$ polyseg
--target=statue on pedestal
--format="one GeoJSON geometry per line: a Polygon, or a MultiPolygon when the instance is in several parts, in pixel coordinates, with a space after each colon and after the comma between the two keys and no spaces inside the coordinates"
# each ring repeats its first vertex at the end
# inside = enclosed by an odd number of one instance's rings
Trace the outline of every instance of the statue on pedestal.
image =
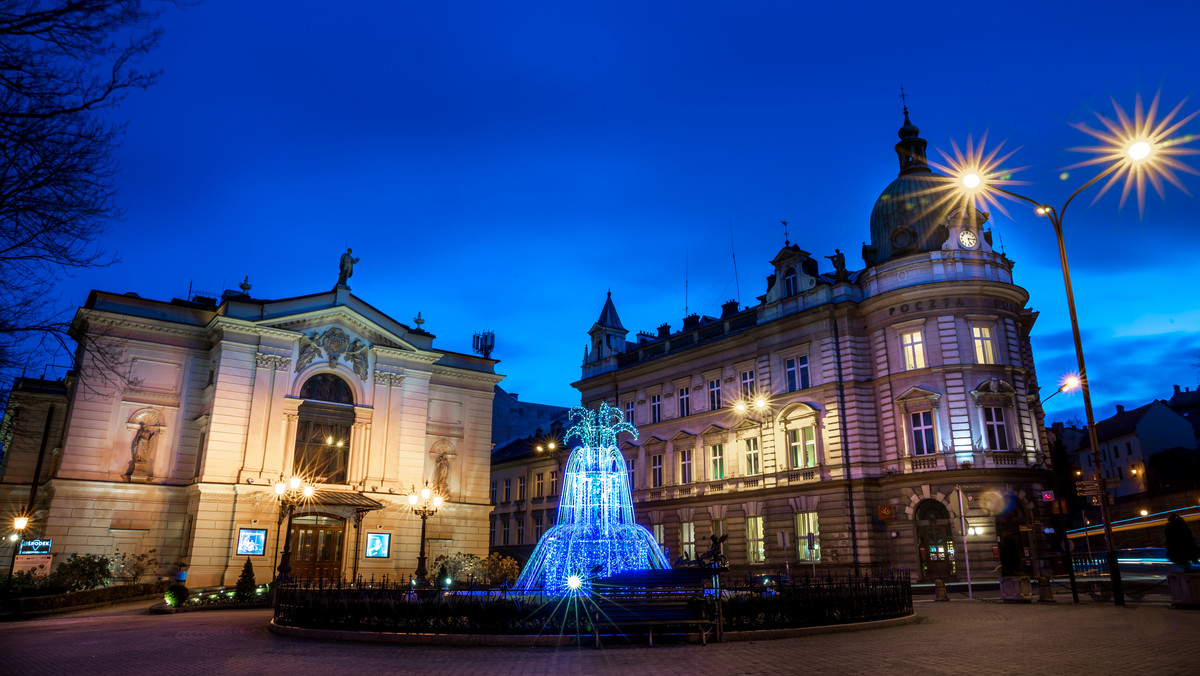
{"type": "Polygon", "coordinates": [[[346,252],[340,256],[338,286],[348,287],[347,281],[352,276],[354,265],[361,259],[352,256],[352,249],[348,248],[346,252]]]}

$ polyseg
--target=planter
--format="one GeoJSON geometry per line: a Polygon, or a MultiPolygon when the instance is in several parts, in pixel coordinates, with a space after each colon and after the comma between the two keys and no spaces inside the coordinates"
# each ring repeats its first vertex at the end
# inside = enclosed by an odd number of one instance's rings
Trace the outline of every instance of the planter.
{"type": "Polygon", "coordinates": [[[1180,608],[1200,609],[1200,573],[1192,572],[1176,572],[1166,574],[1173,607],[1180,608]]]}
{"type": "Polygon", "coordinates": [[[1032,591],[1030,579],[1028,575],[1012,576],[1002,576],[999,577],[1001,597],[1004,603],[1032,603],[1032,591]]]}

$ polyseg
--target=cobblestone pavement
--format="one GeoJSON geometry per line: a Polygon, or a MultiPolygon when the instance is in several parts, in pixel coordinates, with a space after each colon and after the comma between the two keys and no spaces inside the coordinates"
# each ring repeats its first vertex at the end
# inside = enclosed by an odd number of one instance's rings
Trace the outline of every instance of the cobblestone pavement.
{"type": "Polygon", "coordinates": [[[268,633],[269,610],[200,612],[163,616],[148,616],[144,602],[0,625],[0,674],[170,674],[339,674],[347,676],[414,672],[451,676],[483,674],[572,674],[631,673],[704,675],[711,674],[1056,674],[1200,674],[1200,611],[1173,610],[1162,603],[1132,603],[1124,609],[1096,602],[1014,605],[957,599],[949,603],[917,602],[918,623],[884,629],[758,642],[692,645],[525,648],[402,646],[297,639],[268,633]]]}

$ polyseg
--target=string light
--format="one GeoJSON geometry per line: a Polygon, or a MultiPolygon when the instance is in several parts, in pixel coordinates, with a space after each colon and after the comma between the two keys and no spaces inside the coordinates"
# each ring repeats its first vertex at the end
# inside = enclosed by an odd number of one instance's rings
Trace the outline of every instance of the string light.
{"type": "Polygon", "coordinates": [[[587,593],[590,578],[609,576],[630,570],[669,568],[669,562],[651,533],[634,520],[631,492],[624,460],[616,445],[619,432],[628,432],[636,439],[637,429],[624,420],[620,411],[602,402],[598,410],[574,407],[569,414],[577,423],[568,430],[563,441],[577,437],[583,444],[573,449],[565,467],[563,490],[556,524],[543,535],[514,586],[514,591],[565,596],[587,593]]]}

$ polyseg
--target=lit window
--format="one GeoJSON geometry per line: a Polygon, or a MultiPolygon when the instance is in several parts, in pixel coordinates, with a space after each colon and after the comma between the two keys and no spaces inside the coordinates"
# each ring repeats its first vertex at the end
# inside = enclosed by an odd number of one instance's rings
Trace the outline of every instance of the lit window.
{"type": "Polygon", "coordinates": [[[690,396],[689,389],[686,387],[678,390],[679,412],[680,417],[685,417],[691,415],[690,406],[690,396]]]}
{"type": "Polygon", "coordinates": [[[680,484],[690,484],[692,481],[692,449],[679,450],[680,464],[680,484]]]}
{"type": "Polygon", "coordinates": [[[911,370],[925,368],[926,365],[922,334],[920,331],[914,331],[901,334],[901,344],[905,370],[911,370]]]}
{"type": "Polygon", "coordinates": [[[662,454],[655,454],[651,456],[651,470],[652,488],[658,488],[663,486],[663,468],[662,464],[663,458],[662,454]]]}
{"type": "Polygon", "coordinates": [[[935,439],[932,417],[932,411],[915,412],[910,415],[912,439],[913,443],[912,456],[928,455],[936,452],[935,439]]]}
{"type": "Polygon", "coordinates": [[[816,511],[795,513],[795,517],[798,560],[805,561],[820,561],[820,553],[818,515],[816,511]]]}
{"type": "Polygon", "coordinates": [[[712,467],[711,480],[723,480],[725,477],[725,472],[723,444],[715,444],[710,447],[711,469],[712,467]]]}
{"type": "Polygon", "coordinates": [[[985,428],[988,446],[989,450],[1008,450],[1009,446],[1008,442],[1003,409],[999,407],[984,407],[984,416],[985,428]]]}
{"type": "Polygon", "coordinates": [[[712,535],[719,537],[724,536],[728,534],[727,525],[727,521],[724,519],[713,519],[711,525],[712,535]]]}
{"type": "Polygon", "coordinates": [[[760,516],[751,516],[746,518],[746,541],[748,562],[752,564],[761,563],[765,562],[765,542],[763,532],[763,518],[760,516]]]}
{"type": "Polygon", "coordinates": [[[663,524],[652,524],[652,531],[656,542],[661,548],[665,543],[665,529],[663,524]]]}
{"type": "Polygon", "coordinates": [[[760,461],[759,445],[757,437],[745,439],[746,465],[746,475],[756,475],[761,472],[760,461]]]}
{"type": "Polygon", "coordinates": [[[815,433],[816,429],[814,425],[809,425],[801,428],[788,430],[789,443],[794,468],[812,467],[816,465],[816,448],[815,433]]]}
{"type": "Polygon", "coordinates": [[[696,559],[695,545],[695,526],[694,522],[683,522],[681,525],[681,545],[682,553],[690,562],[696,559]]]}
{"type": "Polygon", "coordinates": [[[651,396],[651,423],[657,423],[661,421],[661,395],[656,394],[651,396]]]}
{"type": "Polygon", "coordinates": [[[709,397],[709,408],[714,411],[718,410],[722,407],[721,384],[720,379],[716,379],[709,381],[708,389],[709,397]]]}
{"type": "Polygon", "coordinates": [[[973,326],[972,329],[974,346],[977,364],[996,364],[995,355],[994,342],[991,328],[986,326],[973,326]]]}
{"type": "Polygon", "coordinates": [[[754,388],[754,370],[741,372],[741,395],[743,399],[749,399],[752,395],[754,388]]]}

